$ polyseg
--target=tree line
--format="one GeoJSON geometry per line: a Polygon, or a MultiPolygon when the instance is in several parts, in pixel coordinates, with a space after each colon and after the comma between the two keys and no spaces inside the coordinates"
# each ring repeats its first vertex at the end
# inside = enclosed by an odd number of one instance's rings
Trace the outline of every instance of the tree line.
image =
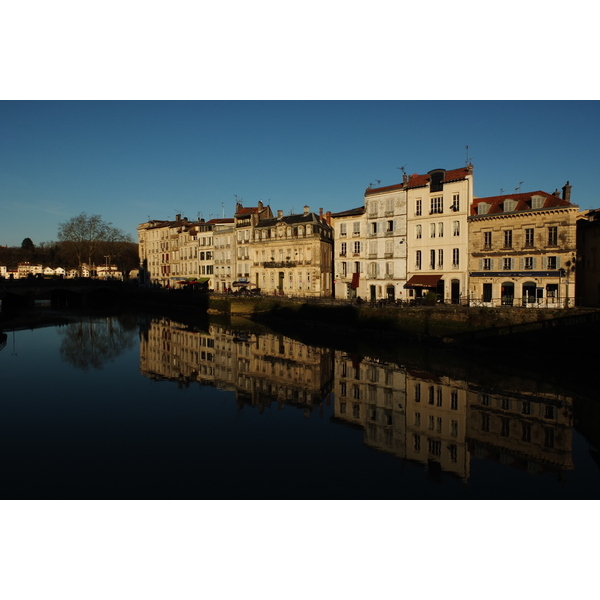
{"type": "Polygon", "coordinates": [[[84,212],[58,225],[58,241],[42,242],[35,244],[31,238],[27,237],[23,240],[20,247],[0,247],[0,264],[10,269],[16,269],[19,263],[41,264],[53,268],[62,267],[67,270],[80,269],[82,263],[99,266],[107,263],[116,265],[117,269],[125,274],[139,267],[138,244],[133,242],[132,237],[104,220],[100,215],[88,215],[84,212]]]}

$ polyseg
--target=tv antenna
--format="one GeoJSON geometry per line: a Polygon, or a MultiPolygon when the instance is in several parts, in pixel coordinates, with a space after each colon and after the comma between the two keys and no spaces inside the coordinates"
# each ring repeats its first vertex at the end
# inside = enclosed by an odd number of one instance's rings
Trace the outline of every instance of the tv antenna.
{"type": "Polygon", "coordinates": [[[469,157],[469,147],[467,144],[465,148],[466,150],[466,155],[465,166],[468,166],[470,163],[472,159],[472,157],[469,157]]]}
{"type": "Polygon", "coordinates": [[[523,181],[519,182],[518,188],[517,186],[515,189],[515,193],[519,192],[521,189],[521,187],[523,183],[523,181]]]}
{"type": "Polygon", "coordinates": [[[199,222],[202,218],[202,212],[200,211],[197,212],[197,218],[199,222]]]}

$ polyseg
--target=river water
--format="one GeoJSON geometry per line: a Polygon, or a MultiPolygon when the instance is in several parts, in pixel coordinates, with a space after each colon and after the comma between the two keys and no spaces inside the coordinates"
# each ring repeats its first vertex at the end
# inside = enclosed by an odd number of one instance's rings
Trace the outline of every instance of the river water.
{"type": "Polygon", "coordinates": [[[469,379],[451,369],[407,360],[397,361],[330,347],[313,346],[273,331],[208,323],[200,325],[149,315],[71,317],[40,327],[12,329],[7,321],[0,337],[0,445],[4,499],[566,499],[600,497],[598,399],[518,378],[496,368],[495,378],[469,379]]]}

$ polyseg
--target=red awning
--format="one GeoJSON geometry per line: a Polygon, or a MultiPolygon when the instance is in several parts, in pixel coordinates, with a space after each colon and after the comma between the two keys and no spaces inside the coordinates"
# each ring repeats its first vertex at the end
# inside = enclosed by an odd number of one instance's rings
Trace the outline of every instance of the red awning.
{"type": "Polygon", "coordinates": [[[360,274],[358,273],[353,273],[352,276],[351,288],[354,289],[358,289],[359,285],[359,280],[360,274]]]}
{"type": "Polygon", "coordinates": [[[431,288],[435,288],[442,277],[441,275],[413,275],[406,284],[406,287],[416,287],[431,288]]]}

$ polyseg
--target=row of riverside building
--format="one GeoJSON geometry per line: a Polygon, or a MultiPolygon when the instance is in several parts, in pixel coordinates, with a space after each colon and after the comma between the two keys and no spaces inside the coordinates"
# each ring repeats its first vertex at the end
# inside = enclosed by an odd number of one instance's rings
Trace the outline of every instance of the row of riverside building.
{"type": "Polygon", "coordinates": [[[436,169],[424,174],[403,175],[403,183],[365,190],[363,206],[336,213],[313,213],[306,205],[302,214],[285,215],[278,209],[276,217],[268,206],[245,207],[238,202],[234,218],[191,221],[178,215],[175,220],[151,220],[138,226],[141,275],[143,283],[175,288],[190,282],[200,283],[217,292],[259,290],[262,294],[307,297],[361,298],[366,301],[415,301],[435,295],[442,302],[489,306],[505,305],[559,307],[600,305],[600,264],[597,241],[600,236],[600,209],[579,212],[579,207],[571,203],[571,184],[553,193],[538,191],[480,198],[473,194],[473,165],[451,170],[436,169]]]}

